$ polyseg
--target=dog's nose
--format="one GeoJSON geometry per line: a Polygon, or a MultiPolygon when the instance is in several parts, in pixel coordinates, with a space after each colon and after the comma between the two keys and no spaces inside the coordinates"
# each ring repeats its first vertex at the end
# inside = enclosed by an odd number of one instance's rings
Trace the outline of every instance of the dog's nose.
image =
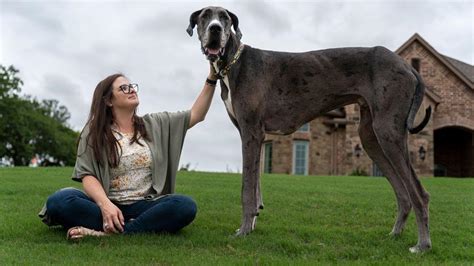
{"type": "Polygon", "coordinates": [[[219,25],[211,25],[209,28],[210,32],[213,33],[219,33],[223,30],[222,29],[219,25]]]}

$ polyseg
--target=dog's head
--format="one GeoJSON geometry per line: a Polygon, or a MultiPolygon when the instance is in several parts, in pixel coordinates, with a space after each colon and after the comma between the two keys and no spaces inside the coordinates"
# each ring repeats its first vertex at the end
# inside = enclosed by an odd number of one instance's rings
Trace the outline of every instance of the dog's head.
{"type": "Polygon", "coordinates": [[[187,29],[188,34],[192,37],[194,27],[197,25],[198,36],[201,43],[201,48],[208,60],[213,61],[224,55],[227,42],[232,34],[231,27],[233,26],[235,32],[235,36],[240,39],[242,35],[238,27],[238,19],[236,15],[221,7],[206,7],[191,14],[189,21],[190,23],[187,29]]]}

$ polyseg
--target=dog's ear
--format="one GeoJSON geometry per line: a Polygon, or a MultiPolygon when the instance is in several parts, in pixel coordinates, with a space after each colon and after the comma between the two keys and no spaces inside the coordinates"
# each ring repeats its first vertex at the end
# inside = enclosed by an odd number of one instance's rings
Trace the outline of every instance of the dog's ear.
{"type": "Polygon", "coordinates": [[[236,34],[236,37],[240,40],[242,36],[242,34],[238,26],[239,22],[238,17],[233,13],[227,10],[226,10],[229,15],[231,18],[234,30],[236,34]]]}
{"type": "Polygon", "coordinates": [[[193,30],[197,22],[198,17],[202,11],[202,9],[197,11],[196,11],[192,13],[189,19],[189,25],[186,31],[191,37],[193,34],[193,30]]]}

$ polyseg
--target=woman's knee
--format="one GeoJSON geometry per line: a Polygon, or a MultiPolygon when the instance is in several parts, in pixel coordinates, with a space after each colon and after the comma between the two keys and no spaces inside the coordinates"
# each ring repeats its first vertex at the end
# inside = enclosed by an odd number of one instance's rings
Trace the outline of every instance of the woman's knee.
{"type": "Polygon", "coordinates": [[[177,215],[184,223],[188,224],[192,222],[196,216],[197,212],[197,205],[195,201],[190,197],[182,195],[177,195],[175,196],[175,200],[177,205],[176,208],[177,215]]]}
{"type": "Polygon", "coordinates": [[[66,188],[57,191],[48,197],[46,204],[48,213],[53,215],[62,212],[70,203],[74,198],[83,196],[83,192],[79,190],[71,188],[66,188]]]}

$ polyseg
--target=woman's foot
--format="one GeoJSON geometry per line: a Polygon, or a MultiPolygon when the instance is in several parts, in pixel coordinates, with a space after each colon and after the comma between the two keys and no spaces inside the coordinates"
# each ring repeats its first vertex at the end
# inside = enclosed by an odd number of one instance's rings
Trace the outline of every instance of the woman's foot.
{"type": "Polygon", "coordinates": [[[110,235],[106,233],[101,231],[98,231],[84,227],[80,226],[76,226],[71,228],[67,231],[67,239],[70,240],[77,240],[82,238],[86,236],[94,236],[97,237],[106,236],[110,235]]]}

